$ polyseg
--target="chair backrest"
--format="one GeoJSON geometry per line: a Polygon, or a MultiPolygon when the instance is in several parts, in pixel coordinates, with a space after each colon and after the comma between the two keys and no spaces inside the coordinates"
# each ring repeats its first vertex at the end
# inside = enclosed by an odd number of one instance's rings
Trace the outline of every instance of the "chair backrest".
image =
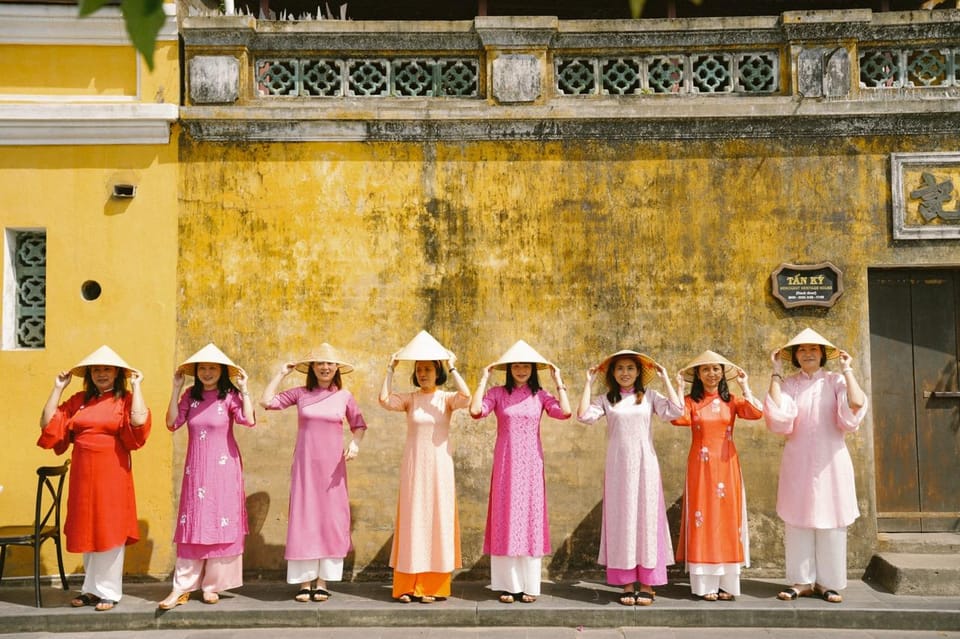
{"type": "Polygon", "coordinates": [[[65,480],[71,461],[67,460],[62,466],[46,466],[37,468],[38,480],[34,521],[35,533],[38,539],[44,528],[51,525],[53,530],[59,534],[61,517],[61,501],[65,480]]]}

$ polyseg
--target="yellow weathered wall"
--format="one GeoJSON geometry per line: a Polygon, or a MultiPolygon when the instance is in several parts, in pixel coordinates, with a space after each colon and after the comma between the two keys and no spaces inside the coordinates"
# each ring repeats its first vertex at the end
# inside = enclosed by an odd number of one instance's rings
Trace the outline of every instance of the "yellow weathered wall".
{"type": "MultiPolygon", "coordinates": [[[[769,352],[808,324],[854,354],[856,370],[869,393],[866,272],[870,265],[940,264],[953,261],[949,244],[891,245],[888,153],[950,148],[958,139],[733,140],[712,142],[606,142],[322,143],[266,144],[199,142],[181,137],[181,201],[177,358],[182,359],[212,339],[251,374],[251,391],[257,396],[280,364],[328,340],[357,367],[345,380],[371,425],[359,457],[348,466],[354,527],[353,578],[380,578],[386,571],[404,429],[404,415],[382,411],[375,400],[388,357],[424,328],[459,355],[458,367],[473,388],[482,369],[517,339],[524,338],[562,369],[575,407],[587,367],[615,349],[638,347],[674,371],[706,347],[720,352],[747,369],[756,395],[763,395],[769,377],[769,352]],[[809,263],[830,260],[844,272],[845,293],[835,307],[786,310],[770,294],[769,277],[781,262],[809,263]]],[[[554,555],[545,562],[554,577],[594,566],[602,491],[604,427],[544,419],[543,434],[554,555]]],[[[295,411],[260,414],[257,429],[240,432],[252,521],[244,566],[260,573],[282,573],[290,461],[296,429],[295,411]]],[[[781,527],[774,510],[781,441],[758,422],[739,422],[737,439],[746,478],[755,571],[782,569],[781,527]]],[[[454,430],[465,569],[483,573],[482,541],[495,422],[457,414],[454,430]]],[[[858,434],[848,439],[857,470],[862,516],[850,534],[851,567],[865,566],[875,542],[870,417],[858,434]]],[[[679,501],[690,433],[661,423],[655,428],[668,505],[679,501]]],[[[177,436],[174,477],[177,482],[186,437],[177,436]]],[[[408,371],[400,370],[398,388],[407,388],[408,371]]]]}
{"type": "MultiPolygon", "coordinates": [[[[177,182],[176,132],[167,145],[5,146],[0,154],[0,225],[5,229],[42,228],[47,233],[46,342],[44,349],[0,351],[0,383],[9,393],[2,415],[5,445],[0,449],[0,507],[5,523],[13,519],[27,523],[32,520],[37,466],[58,464],[66,458],[36,447],[40,414],[58,372],[72,366],[101,345],[108,344],[128,362],[143,371],[146,400],[153,413],[154,431],[145,448],[132,454],[142,541],[127,550],[126,573],[167,575],[173,564],[173,551],[165,525],[174,517],[174,505],[170,497],[171,447],[163,421],[168,396],[176,328],[177,182]],[[113,200],[110,196],[114,183],[137,184],[137,196],[131,200],[113,200]],[[86,301],[81,297],[80,286],[86,280],[98,280],[104,291],[97,301],[86,301]]],[[[150,92],[145,102],[154,102],[159,85],[168,86],[167,101],[178,102],[177,43],[159,43],[154,74],[140,61],[129,66],[129,74],[118,84],[136,86],[136,64],[142,65],[141,90],[150,92]]],[[[29,549],[12,549],[3,577],[32,575],[32,557],[29,549]]],[[[42,574],[56,574],[56,560],[50,544],[44,546],[42,574]]],[[[63,68],[59,83],[48,79],[47,84],[71,88],[78,65],[63,68]]],[[[76,59],[100,60],[101,47],[79,48],[72,53],[76,59]]],[[[82,556],[67,553],[65,561],[68,574],[82,572],[82,556]]],[[[82,380],[73,379],[62,399],[82,389],[82,380]]],[[[0,93],[20,92],[5,84],[0,93]]],[[[125,54],[134,61],[133,49],[125,47],[125,54]]]]}
{"type": "Polygon", "coordinates": [[[36,45],[0,44],[0,62],[7,71],[4,75],[0,94],[43,95],[85,95],[119,97],[124,96],[135,97],[137,90],[136,68],[139,62],[135,51],[128,46],[36,45]]]}

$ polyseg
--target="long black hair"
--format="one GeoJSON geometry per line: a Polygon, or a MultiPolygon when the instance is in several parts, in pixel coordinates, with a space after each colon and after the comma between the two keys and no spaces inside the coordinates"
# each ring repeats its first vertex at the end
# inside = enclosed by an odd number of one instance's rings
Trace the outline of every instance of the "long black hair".
{"type": "MultiPolygon", "coordinates": [[[[700,366],[695,366],[693,372],[693,379],[689,395],[693,400],[698,402],[704,398],[705,390],[699,375],[700,366]]],[[[722,376],[718,386],[718,393],[721,399],[725,402],[730,402],[730,393],[725,374],[725,366],[721,363],[722,376]]]]}
{"type": "MultiPolygon", "coordinates": [[[[531,374],[526,383],[530,389],[532,394],[536,394],[542,387],[539,380],[537,364],[531,363],[531,374]]],[[[506,380],[504,386],[509,394],[517,387],[517,383],[512,374],[511,367],[513,363],[509,363],[506,367],[506,380]]]]}
{"type": "MultiPolygon", "coordinates": [[[[239,391],[229,378],[229,370],[226,364],[219,364],[221,372],[220,376],[217,382],[218,399],[224,399],[229,391],[232,390],[239,393],[239,391]]],[[[202,401],[204,389],[203,384],[197,376],[197,370],[199,363],[195,363],[193,368],[194,382],[190,392],[191,398],[198,401],[202,401]]]]}
{"type": "Polygon", "coordinates": [[[633,391],[636,396],[636,403],[640,403],[645,390],[642,379],[642,363],[640,359],[636,357],[626,355],[617,358],[609,363],[606,369],[605,375],[605,379],[608,390],[606,396],[610,404],[616,404],[620,399],[620,391],[621,387],[615,378],[615,367],[618,361],[625,359],[634,361],[637,367],[637,375],[633,387],[633,391]]]}
{"type": "MultiPolygon", "coordinates": [[[[101,393],[92,379],[91,366],[85,366],[84,379],[84,403],[88,402],[92,399],[99,396],[101,393]]],[[[117,372],[112,391],[117,398],[122,398],[127,394],[126,375],[125,369],[120,367],[114,366],[117,372]]]]}

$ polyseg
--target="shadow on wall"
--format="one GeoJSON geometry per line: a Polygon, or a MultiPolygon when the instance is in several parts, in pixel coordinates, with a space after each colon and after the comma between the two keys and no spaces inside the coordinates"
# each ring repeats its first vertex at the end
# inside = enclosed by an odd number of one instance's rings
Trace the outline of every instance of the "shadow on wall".
{"type": "Polygon", "coordinates": [[[600,500],[555,551],[548,567],[548,574],[552,580],[561,580],[579,576],[584,573],[584,568],[596,567],[599,549],[599,532],[601,528],[602,516],[602,501],[600,500]]]}
{"type": "Polygon", "coordinates": [[[389,565],[394,536],[395,535],[391,534],[370,562],[359,572],[353,572],[355,557],[355,553],[351,551],[350,555],[345,559],[344,570],[344,576],[346,580],[348,575],[353,573],[353,581],[392,581],[392,570],[389,565]]]}
{"type": "Polygon", "coordinates": [[[138,519],[138,530],[140,537],[139,541],[131,545],[127,546],[124,552],[124,575],[135,575],[139,577],[149,575],[149,570],[155,544],[151,539],[149,535],[149,525],[147,521],[143,519],[138,519]]]}
{"type": "Polygon", "coordinates": [[[270,498],[268,493],[264,492],[252,493],[246,497],[246,506],[249,530],[245,545],[244,564],[255,566],[274,566],[276,570],[268,570],[256,569],[256,576],[260,578],[286,578],[286,563],[284,557],[284,546],[266,543],[262,530],[267,518],[270,506],[270,498]]]}

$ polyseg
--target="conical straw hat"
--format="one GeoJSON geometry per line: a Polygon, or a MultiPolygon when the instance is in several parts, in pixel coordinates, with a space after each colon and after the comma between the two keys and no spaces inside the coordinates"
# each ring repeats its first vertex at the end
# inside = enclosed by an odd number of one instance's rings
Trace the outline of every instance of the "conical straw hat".
{"type": "Polygon", "coordinates": [[[806,328],[780,348],[780,358],[788,362],[792,362],[793,350],[795,346],[802,344],[817,344],[823,346],[826,355],[826,359],[830,360],[839,357],[839,349],[814,330],[806,328]]]}
{"type": "Polygon", "coordinates": [[[502,370],[506,370],[510,363],[530,363],[535,365],[539,369],[549,368],[553,365],[528,344],[523,340],[519,340],[504,353],[500,357],[496,362],[491,365],[493,369],[502,370]]]}
{"type": "Polygon", "coordinates": [[[177,373],[192,376],[195,374],[195,364],[204,363],[213,363],[226,365],[228,369],[228,377],[233,378],[239,377],[240,373],[245,371],[237,365],[213,343],[209,343],[201,349],[192,355],[178,366],[177,373]]]}
{"type": "Polygon", "coordinates": [[[728,380],[732,380],[736,378],[741,368],[717,353],[710,350],[706,350],[700,354],[680,370],[686,382],[692,383],[694,376],[694,371],[695,367],[706,364],[719,364],[723,365],[725,370],[724,377],[728,380]]]}
{"type": "Polygon", "coordinates": [[[133,368],[128,364],[114,351],[109,347],[104,345],[86,357],[71,369],[71,374],[80,377],[84,376],[86,368],[93,365],[112,366],[119,368],[124,369],[124,376],[129,377],[132,371],[141,372],[133,368]]]}
{"type": "Polygon", "coordinates": [[[607,369],[615,360],[625,356],[630,357],[639,363],[641,382],[645,389],[657,376],[656,362],[650,357],[642,353],[630,350],[621,350],[606,357],[598,366],[598,372],[605,373],[607,369]]]}
{"type": "Polygon", "coordinates": [[[427,361],[445,361],[450,358],[451,352],[447,349],[425,330],[421,330],[410,342],[394,355],[395,359],[400,360],[427,361]]]}
{"type": "Polygon", "coordinates": [[[295,368],[300,372],[307,373],[312,362],[331,362],[337,364],[338,369],[341,374],[347,374],[353,371],[354,367],[344,361],[336,349],[328,343],[323,342],[318,349],[307,356],[300,359],[295,362],[295,368]]]}

